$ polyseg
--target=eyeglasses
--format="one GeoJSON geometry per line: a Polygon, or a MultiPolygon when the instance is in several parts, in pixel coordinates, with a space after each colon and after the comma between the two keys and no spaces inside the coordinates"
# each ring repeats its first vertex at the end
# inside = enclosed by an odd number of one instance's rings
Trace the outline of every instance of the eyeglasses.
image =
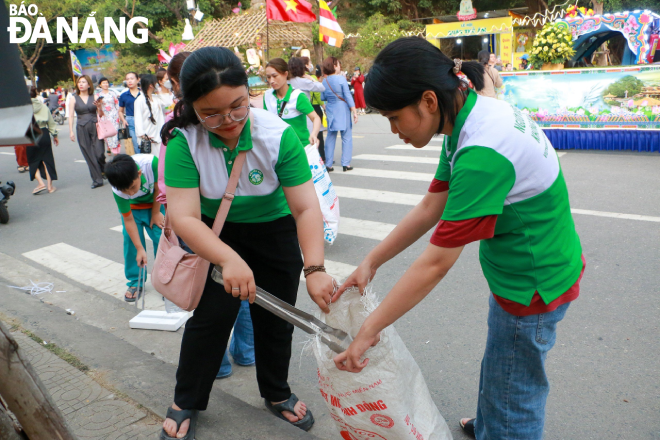
{"type": "Polygon", "coordinates": [[[249,106],[241,106],[233,109],[227,114],[216,114],[203,118],[198,114],[196,109],[193,108],[197,116],[200,121],[206,128],[213,129],[220,127],[224,122],[226,117],[229,116],[230,119],[235,122],[240,122],[247,118],[249,114],[249,106]]]}

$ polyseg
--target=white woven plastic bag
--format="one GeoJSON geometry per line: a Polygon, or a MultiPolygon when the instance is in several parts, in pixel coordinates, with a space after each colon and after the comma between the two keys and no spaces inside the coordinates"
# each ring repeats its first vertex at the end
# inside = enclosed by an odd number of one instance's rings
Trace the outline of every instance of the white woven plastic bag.
{"type": "Polygon", "coordinates": [[[312,175],[313,181],[319,201],[323,217],[324,225],[324,238],[327,243],[332,244],[337,236],[340,216],[339,209],[339,201],[323,161],[321,159],[316,146],[310,144],[305,147],[305,150],[312,175]]]}
{"type": "MultiPolygon", "coordinates": [[[[319,389],[343,440],[349,440],[452,440],[451,432],[432,399],[419,368],[392,325],[381,332],[381,341],[364,354],[370,359],[369,363],[359,374],[338,370],[332,359],[336,354],[316,338],[313,347],[318,366],[319,389]]],[[[327,324],[347,332],[354,338],[367,316],[378,306],[375,296],[369,289],[362,297],[355,288],[345,292],[336,303],[330,305],[330,313],[321,317],[327,324]]]]}

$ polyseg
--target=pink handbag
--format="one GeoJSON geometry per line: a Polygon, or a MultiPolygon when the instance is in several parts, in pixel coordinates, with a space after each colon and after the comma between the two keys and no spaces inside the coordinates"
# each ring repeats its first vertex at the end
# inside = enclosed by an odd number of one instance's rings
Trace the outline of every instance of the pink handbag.
{"type": "Polygon", "coordinates": [[[97,117],[97,122],[96,126],[97,130],[97,135],[100,140],[113,136],[117,135],[117,130],[112,122],[108,120],[104,120],[97,117]]]}
{"type": "MultiPolygon", "coordinates": [[[[197,255],[189,253],[180,246],[178,238],[171,228],[168,215],[166,215],[164,228],[159,241],[157,254],[152,273],[152,283],[156,290],[169,300],[186,311],[193,311],[199,303],[204,289],[208,274],[210,262],[197,255]]],[[[247,151],[240,151],[236,159],[226,189],[212,228],[215,235],[219,236],[233,200],[239,177],[247,151]]]]}

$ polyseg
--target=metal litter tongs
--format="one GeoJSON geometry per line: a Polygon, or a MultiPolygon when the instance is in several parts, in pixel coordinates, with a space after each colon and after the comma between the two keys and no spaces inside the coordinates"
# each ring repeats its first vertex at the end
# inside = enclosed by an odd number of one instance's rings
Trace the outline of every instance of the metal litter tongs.
{"type": "MultiPolygon", "coordinates": [[[[309,334],[318,335],[323,343],[336,353],[341,353],[347,350],[353,339],[345,332],[330,326],[308,313],[300,310],[294,307],[257,286],[255,303],[279,317],[301,329],[309,334]]],[[[215,265],[212,274],[213,280],[224,286],[221,266],[215,265]]]]}

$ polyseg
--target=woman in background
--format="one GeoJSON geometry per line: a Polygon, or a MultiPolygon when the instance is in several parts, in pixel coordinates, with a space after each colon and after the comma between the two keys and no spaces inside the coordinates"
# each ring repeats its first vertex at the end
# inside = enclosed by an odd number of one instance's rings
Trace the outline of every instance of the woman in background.
{"type": "MultiPolygon", "coordinates": [[[[119,130],[120,123],[119,116],[119,102],[117,94],[113,91],[109,89],[109,80],[104,77],[99,80],[99,86],[102,90],[94,96],[99,108],[99,114],[102,120],[107,120],[111,121],[116,130],[119,130]]],[[[117,134],[103,139],[107,153],[111,153],[115,155],[119,154],[121,146],[117,134]]]]}
{"type": "Polygon", "coordinates": [[[160,101],[154,98],[157,84],[156,76],[151,74],[141,75],[140,82],[142,92],[135,101],[135,105],[134,109],[136,137],[140,143],[140,152],[144,154],[152,154],[159,158],[161,139],[160,133],[164,123],[164,116],[160,101]],[[150,153],[143,150],[142,142],[148,139],[151,143],[151,149],[150,153]]]}
{"type": "Polygon", "coordinates": [[[31,181],[35,179],[38,181],[38,186],[33,190],[33,194],[36,195],[47,191],[52,194],[57,189],[52,185],[52,181],[57,179],[57,175],[52,148],[51,135],[55,145],[59,145],[58,134],[55,122],[49,109],[46,104],[41,103],[37,96],[37,89],[33,86],[30,91],[34,114],[34,120],[42,135],[34,146],[30,146],[26,148],[26,154],[29,165],[30,177],[31,181]],[[47,185],[44,185],[43,176],[47,179],[47,185]]]}
{"type": "Polygon", "coordinates": [[[478,62],[484,66],[484,88],[477,92],[479,95],[493,98],[497,98],[497,94],[495,88],[501,87],[503,83],[498,71],[493,66],[495,60],[491,53],[487,50],[483,50],[478,53],[478,62]]]}
{"type": "Polygon", "coordinates": [[[159,100],[165,120],[169,120],[168,117],[172,112],[175,104],[174,100],[174,96],[171,90],[166,85],[169,79],[168,70],[161,68],[156,74],[157,82],[156,91],[153,96],[154,99],[159,100]]]}
{"type": "Polygon", "coordinates": [[[325,160],[328,171],[333,171],[335,145],[337,134],[341,131],[342,145],[341,163],[344,171],[349,171],[353,169],[350,165],[352,157],[352,125],[358,121],[354,100],[350,92],[346,79],[341,73],[341,65],[338,59],[334,57],[327,57],[323,63],[323,73],[326,77],[323,81],[326,90],[321,93],[321,99],[326,102],[326,110],[328,135],[326,141],[326,156],[325,160]]]}
{"type": "Polygon", "coordinates": [[[274,58],[266,66],[266,78],[271,88],[264,93],[264,109],[275,114],[292,127],[303,145],[316,145],[318,132],[321,126],[321,120],[317,115],[307,97],[302,91],[295,89],[292,85],[287,83],[289,72],[288,64],[282,58],[274,58]],[[308,128],[307,119],[312,120],[313,128],[311,134],[308,128]]]}
{"type": "Polygon", "coordinates": [[[80,149],[88,166],[93,182],[91,188],[94,189],[103,186],[103,173],[105,165],[105,158],[103,141],[98,139],[96,125],[98,120],[97,116],[98,106],[91,93],[90,89],[92,85],[91,78],[87,75],[82,75],[77,80],[75,88],[75,93],[70,94],[67,107],[71,142],[75,142],[77,136],[80,149]],[[76,130],[74,135],[73,122],[77,116],[77,121],[76,130]]]}
{"type": "Polygon", "coordinates": [[[363,85],[365,81],[365,77],[362,74],[360,68],[356,66],[353,76],[351,80],[351,84],[354,89],[354,96],[355,106],[358,110],[358,114],[365,114],[366,104],[364,97],[364,92],[363,85]]]}

